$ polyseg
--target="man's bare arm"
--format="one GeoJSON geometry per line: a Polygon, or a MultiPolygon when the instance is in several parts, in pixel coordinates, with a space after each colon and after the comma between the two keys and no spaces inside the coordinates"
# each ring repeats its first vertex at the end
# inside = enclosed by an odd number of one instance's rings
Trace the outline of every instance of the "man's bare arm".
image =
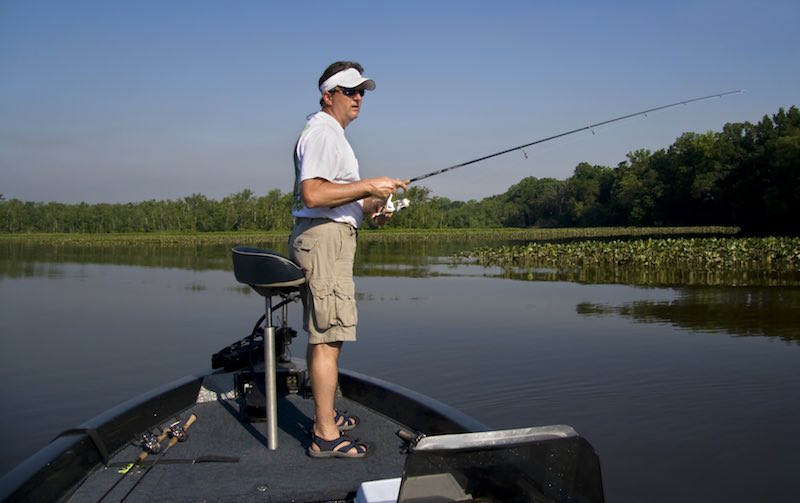
{"type": "Polygon", "coordinates": [[[334,183],[324,179],[316,178],[304,180],[301,185],[301,193],[305,205],[310,208],[321,207],[335,207],[369,197],[374,197],[385,199],[399,188],[406,189],[408,184],[405,180],[394,179],[389,177],[376,177],[343,184],[334,183]]]}

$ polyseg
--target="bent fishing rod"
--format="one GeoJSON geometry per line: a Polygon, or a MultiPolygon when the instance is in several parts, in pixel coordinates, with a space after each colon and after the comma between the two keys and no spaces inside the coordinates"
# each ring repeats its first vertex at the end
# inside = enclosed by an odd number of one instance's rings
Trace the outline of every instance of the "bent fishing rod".
{"type": "Polygon", "coordinates": [[[590,130],[605,125],[657,111],[701,101],[713,98],[719,98],[730,95],[744,93],[743,89],[739,90],[719,93],[677,102],[629,114],[600,122],[555,135],[488,155],[439,170],[412,178],[408,182],[412,183],[430,177],[486,160],[502,155],[559,138],[583,131],[590,130]]]}

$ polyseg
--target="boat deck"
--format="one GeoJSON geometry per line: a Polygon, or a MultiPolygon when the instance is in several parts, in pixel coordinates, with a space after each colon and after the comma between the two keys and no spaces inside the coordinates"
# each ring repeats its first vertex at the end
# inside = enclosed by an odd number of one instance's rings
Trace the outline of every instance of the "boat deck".
{"type": "Polygon", "coordinates": [[[304,397],[304,386],[296,387],[296,374],[285,373],[288,392],[278,398],[277,450],[268,450],[267,423],[246,421],[245,412],[263,411],[263,398],[252,385],[253,372],[213,372],[187,377],[129,401],[63,434],[0,480],[0,500],[11,502],[47,501],[92,502],[285,502],[312,503],[353,501],[362,482],[403,477],[400,491],[405,501],[473,501],[501,502],[556,501],[567,503],[604,501],[599,459],[591,445],[569,426],[559,425],[492,431],[477,421],[433,399],[377,379],[340,369],[337,409],[360,418],[360,424],[350,435],[371,442],[373,454],[363,459],[319,459],[308,457],[314,402],[304,397]],[[133,465],[143,451],[138,441],[142,433],[167,427],[177,417],[182,425],[193,418],[185,443],[162,442],[162,450],[133,465]],[[409,453],[396,432],[401,429],[418,434],[409,453]]]}
{"type": "Polygon", "coordinates": [[[233,399],[222,399],[198,403],[179,415],[183,423],[193,413],[198,419],[189,429],[188,439],[161,453],[150,455],[140,467],[134,467],[126,476],[119,473],[121,467],[135,460],[141,451],[139,446],[131,445],[115,455],[107,468],[102,468],[91,475],[70,498],[69,502],[119,502],[182,501],[249,502],[332,501],[352,499],[361,481],[401,477],[405,458],[402,449],[403,442],[396,434],[401,425],[357,403],[341,397],[337,400],[337,408],[359,416],[361,424],[350,433],[352,437],[371,441],[373,454],[363,459],[313,459],[305,453],[309,445],[313,414],[313,401],[292,393],[278,400],[278,450],[267,450],[266,422],[242,422],[239,403],[233,399]],[[116,487],[103,497],[116,482],[116,487]],[[126,496],[135,483],[135,489],[126,496]]]}

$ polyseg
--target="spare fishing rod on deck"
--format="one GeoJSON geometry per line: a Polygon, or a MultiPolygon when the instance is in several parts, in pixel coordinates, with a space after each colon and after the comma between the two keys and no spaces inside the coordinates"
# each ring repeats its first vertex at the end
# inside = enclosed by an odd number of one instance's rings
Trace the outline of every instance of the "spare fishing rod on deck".
{"type": "Polygon", "coordinates": [[[191,414],[184,424],[174,423],[170,428],[170,433],[171,438],[167,446],[161,451],[160,455],[142,474],[130,487],[120,500],[120,503],[124,502],[132,493],[138,485],[171,448],[179,442],[185,442],[188,438],[188,431],[197,419],[196,414],[191,414]]]}
{"type": "Polygon", "coordinates": [[[730,95],[744,92],[744,90],[738,90],[734,91],[724,92],[701,97],[685,100],[625,115],[586,126],[521,145],[442,169],[418,176],[410,179],[408,183],[413,183],[417,181],[486,160],[505,154],[576,133],[587,130],[591,130],[598,127],[641,115],[645,115],[657,111],[688,104],[713,98],[719,98],[730,95]]]}

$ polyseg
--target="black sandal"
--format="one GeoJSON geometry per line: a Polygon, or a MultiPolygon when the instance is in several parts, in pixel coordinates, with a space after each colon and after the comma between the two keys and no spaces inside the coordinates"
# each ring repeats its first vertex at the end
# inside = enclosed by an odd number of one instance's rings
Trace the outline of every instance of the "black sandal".
{"type": "Polygon", "coordinates": [[[335,415],[334,420],[336,423],[336,427],[341,431],[349,431],[357,427],[361,423],[358,417],[354,415],[348,416],[339,412],[335,410],[335,415]]]}
{"type": "Polygon", "coordinates": [[[372,451],[368,444],[358,440],[354,440],[345,434],[341,434],[338,438],[330,441],[324,439],[312,433],[311,437],[312,444],[315,444],[319,449],[318,451],[313,449],[313,445],[307,449],[308,455],[314,458],[351,458],[356,459],[363,458],[370,454],[372,451]],[[348,452],[352,449],[356,449],[355,453],[348,452]]]}

